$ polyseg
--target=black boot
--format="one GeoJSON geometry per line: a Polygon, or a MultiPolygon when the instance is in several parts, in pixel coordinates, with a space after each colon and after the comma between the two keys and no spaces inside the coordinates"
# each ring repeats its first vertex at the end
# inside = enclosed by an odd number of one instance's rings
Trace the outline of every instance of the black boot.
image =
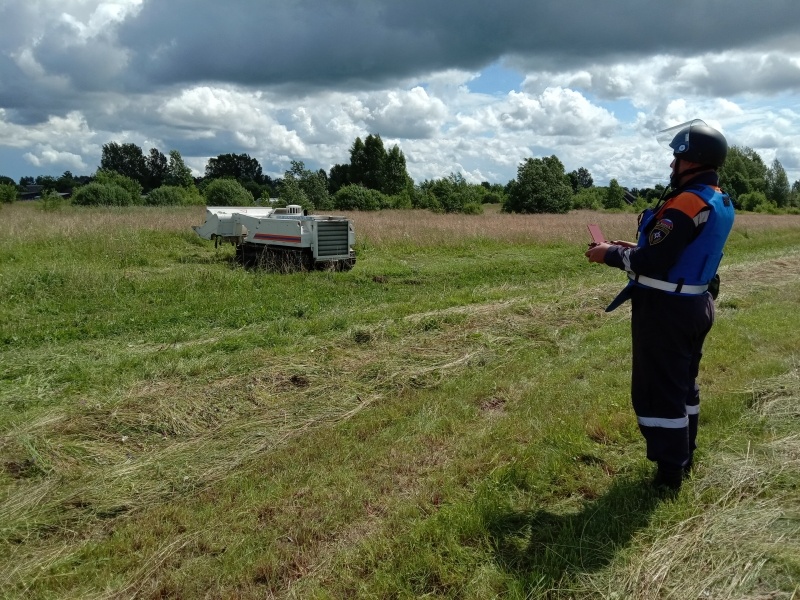
{"type": "Polygon", "coordinates": [[[684,465],[682,469],[683,471],[683,475],[684,479],[691,477],[693,470],[693,457],[690,455],[689,461],[684,465]]]}
{"type": "Polygon", "coordinates": [[[684,476],[684,470],[680,467],[668,466],[659,464],[657,471],[653,480],[652,485],[657,488],[665,488],[674,491],[679,490],[684,476]]]}

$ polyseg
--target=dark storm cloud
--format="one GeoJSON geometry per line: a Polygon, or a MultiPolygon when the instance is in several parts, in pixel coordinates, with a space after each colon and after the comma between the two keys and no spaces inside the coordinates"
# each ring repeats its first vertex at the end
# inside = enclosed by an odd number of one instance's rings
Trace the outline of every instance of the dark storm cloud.
{"type": "MultiPolygon", "coordinates": [[[[250,0],[145,0],[138,11],[89,35],[80,29],[88,19],[87,6],[77,5],[84,13],[70,20],[35,3],[9,2],[0,4],[0,106],[17,110],[6,117],[21,122],[34,121],[53,111],[87,110],[85,91],[153,93],[157,87],[167,91],[183,84],[210,81],[258,86],[283,85],[295,90],[322,88],[365,89],[447,68],[478,69],[505,55],[529,71],[558,70],[627,58],[643,58],[663,51],[679,57],[769,43],[772,50],[799,44],[795,26],[800,20],[800,1],[772,0],[768,5],[732,0],[686,0],[682,3],[635,0],[592,1],[580,0],[501,0],[490,3],[474,0],[337,0],[254,1],[250,0]],[[20,69],[22,50],[35,68],[20,69]]],[[[788,63],[769,69],[758,84],[774,90],[799,87],[796,65],[788,63]]],[[[748,89],[748,78],[725,82],[726,75],[710,72],[710,78],[697,84],[716,90],[748,89]]]]}
{"type": "Polygon", "coordinates": [[[222,152],[248,152],[279,172],[287,156],[325,167],[335,158],[330,146],[347,147],[355,136],[371,132],[409,141],[404,151],[416,160],[419,177],[432,177],[449,162],[476,172],[512,168],[522,153],[564,151],[573,164],[598,165],[598,181],[621,167],[617,159],[609,166],[585,136],[564,137],[571,131],[585,132],[587,122],[614,129],[642,110],[660,127],[688,111],[718,111],[739,115],[742,94],[757,111],[744,120],[782,121],[775,126],[786,159],[797,165],[798,154],[785,155],[795,130],[796,91],[800,90],[799,39],[800,0],[699,0],[495,0],[119,0],[0,0],[0,148],[11,145],[38,168],[69,169],[76,159],[95,166],[103,142],[132,141],[143,147],[177,148],[200,169],[204,158],[222,152]],[[483,93],[470,89],[467,70],[475,73],[501,59],[500,68],[515,70],[515,82],[483,93]],[[487,161],[466,165],[470,157],[480,156],[487,161]],[[497,146],[488,154],[484,136],[497,146]]]}
{"type": "Polygon", "coordinates": [[[33,3],[4,1],[0,3],[0,33],[2,33],[2,48],[16,48],[26,39],[26,35],[31,29],[36,19],[36,10],[30,5],[33,3]]]}
{"type": "Polygon", "coordinates": [[[26,84],[24,74],[10,58],[6,56],[0,55],[0,84],[0,107],[15,110],[26,106],[25,98],[26,84]]]}
{"type": "Polygon", "coordinates": [[[91,42],[75,41],[73,30],[65,24],[59,24],[45,37],[37,45],[36,57],[39,64],[49,73],[69,73],[74,87],[82,91],[100,91],[114,85],[114,79],[128,67],[128,52],[116,46],[116,42],[110,32],[94,37],[91,42]]]}
{"type": "Polygon", "coordinates": [[[127,76],[135,75],[143,85],[212,80],[259,85],[269,84],[334,85],[338,82],[376,82],[449,67],[478,68],[504,55],[516,55],[552,67],[623,55],[636,56],[664,52],[685,56],[705,52],[752,46],[787,35],[794,36],[800,17],[800,3],[795,0],[774,0],[765,5],[747,1],[715,0],[652,3],[636,0],[589,2],[582,0],[535,1],[511,0],[488,3],[481,1],[424,0],[386,1],[372,0],[269,2],[201,0],[146,1],[137,17],[128,19],[118,30],[119,41],[131,52],[132,64],[127,76]]]}

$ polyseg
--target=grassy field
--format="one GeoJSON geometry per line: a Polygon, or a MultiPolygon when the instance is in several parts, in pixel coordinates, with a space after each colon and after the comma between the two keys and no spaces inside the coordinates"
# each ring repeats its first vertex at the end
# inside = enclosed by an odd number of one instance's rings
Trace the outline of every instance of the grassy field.
{"type": "Polygon", "coordinates": [[[646,485],[652,474],[629,402],[629,309],[602,311],[625,281],[621,272],[585,262],[586,222],[598,222],[610,238],[631,239],[636,215],[580,212],[560,216],[440,215],[414,211],[355,214],[358,262],[353,271],[276,274],[233,267],[233,250],[199,239],[190,228],[204,221],[204,209],[77,209],[46,212],[19,202],[0,210],[0,596],[4,598],[637,598],[798,598],[800,575],[800,216],[740,215],[726,250],[716,324],[708,339],[700,380],[703,391],[698,469],[676,497],[659,497],[646,485]]]}

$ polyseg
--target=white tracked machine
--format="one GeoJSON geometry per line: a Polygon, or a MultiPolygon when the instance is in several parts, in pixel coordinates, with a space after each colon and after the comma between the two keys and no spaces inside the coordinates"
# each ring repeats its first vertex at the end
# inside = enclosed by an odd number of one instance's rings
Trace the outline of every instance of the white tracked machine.
{"type": "Polygon", "coordinates": [[[237,259],[245,266],[258,266],[280,270],[303,270],[322,269],[351,270],[356,261],[354,250],[355,236],[352,221],[343,216],[308,215],[299,205],[290,205],[284,208],[238,207],[207,207],[205,224],[192,227],[201,238],[215,241],[216,246],[220,241],[231,243],[235,246],[237,259]]]}

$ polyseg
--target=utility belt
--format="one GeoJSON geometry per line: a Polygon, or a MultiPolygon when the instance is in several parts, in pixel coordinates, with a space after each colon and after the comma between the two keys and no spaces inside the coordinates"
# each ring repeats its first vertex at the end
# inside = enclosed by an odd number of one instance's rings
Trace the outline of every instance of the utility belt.
{"type": "Polygon", "coordinates": [[[642,275],[628,273],[628,276],[631,281],[643,286],[656,289],[662,291],[687,295],[699,295],[705,293],[709,288],[708,284],[702,285],[684,285],[682,281],[675,283],[659,280],[642,275]]]}
{"type": "Polygon", "coordinates": [[[630,280],[628,284],[616,297],[608,306],[605,311],[610,312],[614,310],[631,298],[634,284],[666,292],[687,295],[699,295],[704,293],[709,289],[709,285],[685,285],[681,282],[677,283],[673,283],[655,279],[646,276],[629,273],[628,274],[630,280]]]}

